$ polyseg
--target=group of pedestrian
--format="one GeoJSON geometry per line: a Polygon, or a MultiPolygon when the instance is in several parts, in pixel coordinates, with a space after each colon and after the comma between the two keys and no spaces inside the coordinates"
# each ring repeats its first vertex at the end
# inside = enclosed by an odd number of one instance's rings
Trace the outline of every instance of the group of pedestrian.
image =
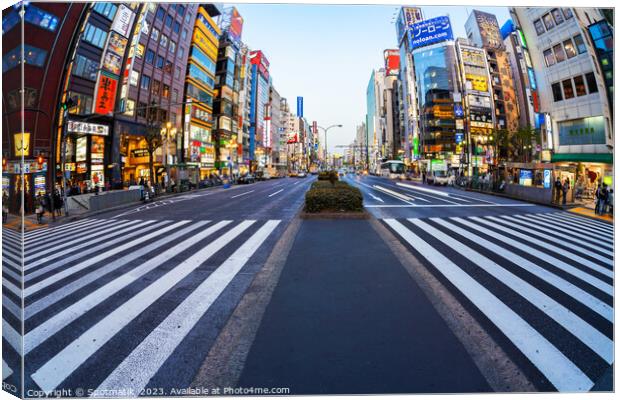
{"type": "Polygon", "coordinates": [[[561,204],[566,205],[567,201],[567,195],[570,188],[570,184],[568,178],[565,179],[563,183],[559,177],[557,177],[554,185],[555,189],[555,203],[560,204],[560,196],[562,199],[561,204]]]}
{"type": "Polygon", "coordinates": [[[51,196],[49,192],[44,195],[38,194],[35,197],[34,201],[34,205],[37,221],[37,223],[42,224],[44,215],[46,211],[56,216],[61,216],[62,214],[61,210],[64,204],[61,196],[60,195],[59,191],[55,191],[51,196]]]}
{"type": "Polygon", "coordinates": [[[595,193],[596,204],[595,207],[595,214],[599,215],[603,215],[608,213],[613,215],[613,189],[608,189],[607,185],[604,182],[601,186],[600,182],[595,193]]]}

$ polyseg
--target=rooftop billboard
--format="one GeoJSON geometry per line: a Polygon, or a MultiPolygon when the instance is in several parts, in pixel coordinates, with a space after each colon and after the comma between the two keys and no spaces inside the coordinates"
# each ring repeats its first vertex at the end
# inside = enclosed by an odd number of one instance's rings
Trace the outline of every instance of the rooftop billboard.
{"type": "Polygon", "coordinates": [[[445,15],[416,23],[411,27],[410,46],[411,50],[436,43],[448,40],[453,40],[453,34],[449,18],[445,15]]]}

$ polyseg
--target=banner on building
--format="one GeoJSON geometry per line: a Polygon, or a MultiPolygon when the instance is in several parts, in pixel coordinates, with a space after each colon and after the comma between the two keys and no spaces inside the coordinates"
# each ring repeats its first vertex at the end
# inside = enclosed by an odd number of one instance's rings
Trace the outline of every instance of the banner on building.
{"type": "Polygon", "coordinates": [[[100,74],[97,90],[96,100],[94,104],[94,113],[99,114],[109,114],[113,113],[115,104],[115,99],[118,81],[104,74],[100,74]]]}
{"type": "Polygon", "coordinates": [[[440,42],[453,39],[453,34],[449,18],[445,16],[438,17],[416,23],[411,28],[411,37],[410,46],[411,50],[421,47],[440,42]]]}
{"type": "Polygon", "coordinates": [[[25,132],[23,133],[14,133],[14,150],[15,156],[30,156],[30,132],[25,132]]]}
{"type": "Polygon", "coordinates": [[[395,49],[385,49],[384,52],[384,56],[386,76],[397,76],[399,72],[400,64],[400,57],[399,50],[395,49]]]}
{"type": "Polygon", "coordinates": [[[299,96],[297,98],[297,115],[298,117],[303,118],[303,97],[299,96]]]}
{"type": "Polygon", "coordinates": [[[135,15],[131,9],[121,4],[118,8],[116,15],[111,27],[111,30],[115,31],[119,33],[123,36],[128,37],[133,21],[135,15]]]}

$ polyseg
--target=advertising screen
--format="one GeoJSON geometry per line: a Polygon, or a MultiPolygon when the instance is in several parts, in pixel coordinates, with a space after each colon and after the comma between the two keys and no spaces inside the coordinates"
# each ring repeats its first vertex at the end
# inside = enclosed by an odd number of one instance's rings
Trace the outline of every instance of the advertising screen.
{"type": "Polygon", "coordinates": [[[121,68],[122,62],[122,58],[118,55],[108,50],[105,54],[103,62],[103,67],[108,71],[116,75],[120,75],[121,68]]]}
{"type": "Polygon", "coordinates": [[[444,41],[453,39],[453,34],[449,18],[446,15],[415,23],[411,28],[411,38],[410,47],[412,50],[417,48],[444,41]]]}
{"type": "Polygon", "coordinates": [[[120,56],[124,56],[125,51],[128,40],[116,32],[111,32],[109,38],[108,49],[114,53],[120,56]]]}
{"type": "Polygon", "coordinates": [[[466,84],[466,89],[481,92],[488,92],[488,84],[486,76],[479,75],[468,73],[465,74],[466,84]]]}
{"type": "Polygon", "coordinates": [[[91,143],[91,158],[94,159],[103,159],[104,157],[104,137],[102,136],[92,136],[91,143]]]}
{"type": "Polygon", "coordinates": [[[76,162],[86,161],[87,147],[87,136],[83,136],[76,139],[76,162]]]}
{"type": "Polygon", "coordinates": [[[519,179],[519,184],[525,186],[530,186],[532,185],[533,175],[533,170],[522,169],[520,170],[519,179]]]}
{"type": "Polygon", "coordinates": [[[400,57],[399,50],[395,49],[388,49],[384,51],[384,56],[385,64],[386,76],[394,76],[398,75],[400,63],[400,57]]]}

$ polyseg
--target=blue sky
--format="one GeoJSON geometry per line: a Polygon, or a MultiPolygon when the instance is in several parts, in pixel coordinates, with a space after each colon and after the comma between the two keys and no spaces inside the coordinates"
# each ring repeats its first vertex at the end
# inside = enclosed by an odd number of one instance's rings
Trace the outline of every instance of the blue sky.
{"type": "MultiPolygon", "coordinates": [[[[329,151],[333,151],[336,144],[348,144],[354,139],[356,126],[366,118],[366,90],[372,69],[383,67],[383,49],[396,48],[395,15],[400,7],[393,5],[323,5],[235,4],[244,19],[242,40],[254,50],[262,50],[270,63],[270,71],[275,87],[282,96],[287,98],[294,109],[296,96],[304,96],[304,115],[309,121],[316,120],[321,127],[341,123],[344,128],[329,130],[328,145],[329,151]]],[[[465,37],[464,25],[473,7],[456,6],[422,7],[424,19],[449,14],[455,35],[465,37]]],[[[509,18],[508,7],[474,7],[497,15],[500,26],[509,18]]]]}

